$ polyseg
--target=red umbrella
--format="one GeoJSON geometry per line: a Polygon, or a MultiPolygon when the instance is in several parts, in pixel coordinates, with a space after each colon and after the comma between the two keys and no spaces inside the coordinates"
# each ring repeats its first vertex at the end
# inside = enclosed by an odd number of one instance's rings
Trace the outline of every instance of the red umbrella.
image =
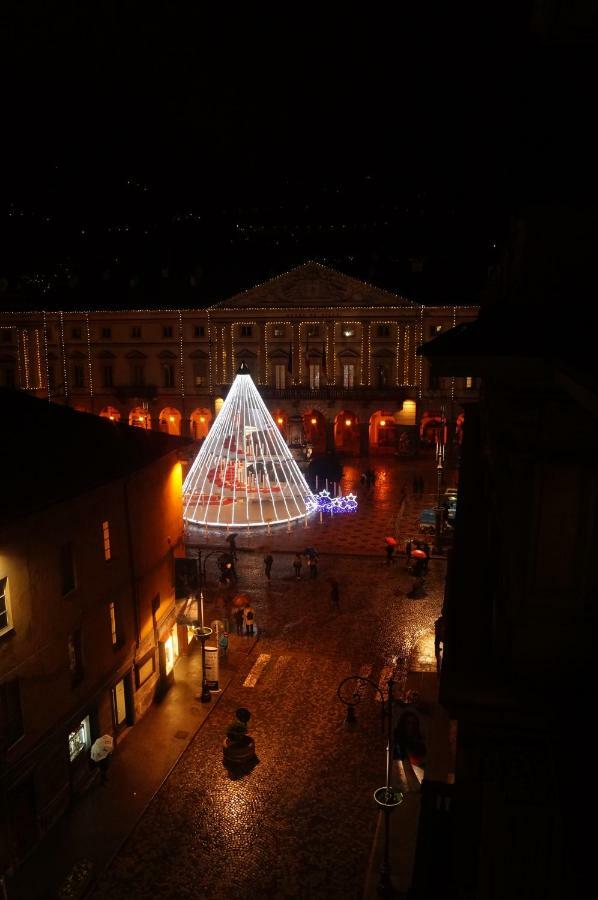
{"type": "Polygon", "coordinates": [[[416,550],[411,551],[411,557],[416,558],[425,559],[426,557],[426,553],[422,550],[418,549],[414,549],[416,550]]]}
{"type": "Polygon", "coordinates": [[[385,538],[386,543],[390,545],[394,546],[398,543],[394,537],[389,536],[385,538]]]}
{"type": "Polygon", "coordinates": [[[240,593],[235,596],[233,600],[233,606],[241,607],[250,604],[250,597],[246,594],[240,593]]]}

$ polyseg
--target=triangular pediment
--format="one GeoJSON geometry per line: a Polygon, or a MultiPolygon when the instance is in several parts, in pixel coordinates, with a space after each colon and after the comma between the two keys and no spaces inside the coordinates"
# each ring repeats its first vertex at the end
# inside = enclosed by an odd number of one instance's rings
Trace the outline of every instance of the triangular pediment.
{"type": "Polygon", "coordinates": [[[109,350],[103,350],[97,354],[97,358],[100,359],[114,359],[116,358],[116,354],[115,354],[109,350]]]}
{"type": "Polygon", "coordinates": [[[190,359],[209,359],[209,354],[202,350],[198,349],[189,354],[188,357],[190,359]]]}
{"type": "Polygon", "coordinates": [[[75,350],[68,353],[68,358],[72,360],[81,360],[86,359],[86,354],[80,351],[75,350]]]}
{"type": "Polygon", "coordinates": [[[235,351],[235,358],[240,359],[257,358],[257,354],[251,350],[246,348],[240,349],[242,350],[235,351]]]}
{"type": "Polygon", "coordinates": [[[360,353],[348,348],[341,351],[337,354],[337,358],[343,358],[341,359],[351,358],[353,359],[360,358],[360,353]]]}
{"type": "Polygon", "coordinates": [[[390,358],[394,358],[393,352],[383,347],[378,348],[374,348],[372,351],[372,356],[379,358],[385,357],[390,358]]]}
{"type": "Polygon", "coordinates": [[[147,355],[142,352],[138,350],[132,350],[127,353],[126,356],[127,359],[147,359],[147,355]]]}
{"type": "Polygon", "coordinates": [[[159,359],[169,359],[173,360],[177,358],[176,354],[171,351],[164,349],[166,350],[163,350],[159,353],[157,355],[159,359]]]}
{"type": "Polygon", "coordinates": [[[268,359],[284,359],[288,361],[289,351],[281,348],[276,348],[268,353],[268,359]]]}
{"type": "Polygon", "coordinates": [[[366,308],[370,309],[394,307],[412,308],[414,305],[400,296],[368,284],[315,262],[308,262],[290,271],[216,304],[210,308],[215,312],[227,310],[231,311],[243,309],[273,309],[330,308],[366,308]]]}

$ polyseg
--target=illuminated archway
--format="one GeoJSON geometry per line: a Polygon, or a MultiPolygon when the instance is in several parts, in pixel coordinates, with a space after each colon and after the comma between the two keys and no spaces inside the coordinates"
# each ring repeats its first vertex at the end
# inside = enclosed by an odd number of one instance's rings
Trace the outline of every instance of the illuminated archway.
{"type": "Polygon", "coordinates": [[[310,444],[315,452],[324,452],[326,440],[326,421],[324,415],[318,410],[313,409],[303,414],[303,428],[306,438],[307,443],[310,444]]]}
{"type": "Polygon", "coordinates": [[[147,430],[151,430],[151,417],[148,411],[142,407],[134,407],[130,412],[128,422],[130,426],[142,428],[147,430]]]}
{"type": "Polygon", "coordinates": [[[191,413],[190,420],[190,431],[191,437],[195,440],[203,440],[207,435],[209,431],[212,419],[212,415],[208,409],[204,408],[197,408],[191,413]]]}
{"type": "Polygon", "coordinates": [[[287,434],[288,418],[287,414],[282,410],[278,409],[271,414],[284,440],[288,440],[287,434]]]}
{"type": "Polygon", "coordinates": [[[166,433],[174,435],[180,435],[181,431],[181,415],[177,409],[173,407],[165,407],[159,415],[160,430],[166,433]]]}
{"type": "Polygon", "coordinates": [[[357,417],[352,410],[343,410],[335,416],[334,427],[334,441],[335,447],[349,453],[359,453],[359,422],[357,417]]]}
{"type": "Polygon", "coordinates": [[[115,407],[111,406],[107,406],[102,409],[99,414],[100,416],[116,422],[120,421],[121,416],[119,411],[115,407]]]}
{"type": "Polygon", "coordinates": [[[385,448],[394,449],[396,444],[396,422],[393,414],[382,410],[378,410],[370,416],[369,427],[369,445],[373,448],[385,448]]]}

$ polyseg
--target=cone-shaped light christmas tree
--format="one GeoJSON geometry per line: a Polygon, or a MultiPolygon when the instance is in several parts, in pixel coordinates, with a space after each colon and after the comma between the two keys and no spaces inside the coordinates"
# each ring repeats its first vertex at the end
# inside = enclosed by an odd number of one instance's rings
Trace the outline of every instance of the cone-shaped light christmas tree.
{"type": "Polygon", "coordinates": [[[184,517],[187,521],[214,526],[255,526],[282,523],[303,517],[312,509],[312,494],[279,430],[259,394],[246,366],[242,363],[225,401],[187,476],[183,487],[184,517]]]}

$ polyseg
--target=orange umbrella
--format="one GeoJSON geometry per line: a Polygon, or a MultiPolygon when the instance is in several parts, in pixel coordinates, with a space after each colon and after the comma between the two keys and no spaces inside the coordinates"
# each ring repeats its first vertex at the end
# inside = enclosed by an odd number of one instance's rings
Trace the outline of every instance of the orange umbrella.
{"type": "Polygon", "coordinates": [[[233,606],[241,607],[250,604],[250,597],[246,594],[240,593],[235,596],[233,600],[233,606]]]}
{"type": "Polygon", "coordinates": [[[385,539],[386,543],[390,545],[394,546],[398,543],[397,542],[395,538],[388,535],[385,539]]]}
{"type": "Polygon", "coordinates": [[[411,557],[424,559],[426,558],[426,554],[423,550],[417,549],[416,549],[411,552],[411,557]]]}

